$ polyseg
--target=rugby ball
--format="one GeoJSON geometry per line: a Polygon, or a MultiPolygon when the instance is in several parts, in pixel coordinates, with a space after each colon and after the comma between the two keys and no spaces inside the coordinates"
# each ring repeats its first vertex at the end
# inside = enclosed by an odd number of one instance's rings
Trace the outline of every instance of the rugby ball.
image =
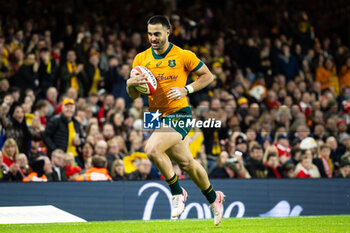
{"type": "Polygon", "coordinates": [[[135,88],[142,94],[147,95],[151,95],[155,93],[157,89],[157,81],[153,74],[150,70],[145,67],[141,66],[135,66],[131,71],[131,75],[136,74],[145,74],[146,79],[148,82],[147,84],[143,84],[135,88]]]}

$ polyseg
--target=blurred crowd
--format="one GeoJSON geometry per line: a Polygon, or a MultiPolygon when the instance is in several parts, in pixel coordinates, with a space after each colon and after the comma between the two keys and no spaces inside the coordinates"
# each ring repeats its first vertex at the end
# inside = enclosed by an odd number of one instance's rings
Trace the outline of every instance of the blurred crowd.
{"type": "MultiPolygon", "coordinates": [[[[215,78],[214,82],[204,89],[188,96],[195,118],[204,120],[214,118],[222,122],[222,128],[193,129],[188,136],[193,157],[206,168],[211,178],[350,178],[350,41],[349,28],[350,5],[345,1],[310,1],[294,6],[288,1],[215,1],[216,5],[203,1],[111,1],[65,1],[58,2],[48,1],[5,1],[0,11],[0,181],[75,181],[164,179],[144,152],[144,146],[151,133],[142,129],[143,110],[147,110],[148,101],[145,95],[132,101],[126,93],[126,85],[135,55],[148,48],[146,25],[147,19],[154,14],[168,15],[173,26],[170,41],[179,46],[192,51],[209,67],[215,78]]],[[[174,168],[180,179],[189,178],[175,163],[174,168]]],[[[188,84],[196,79],[196,75],[189,75],[188,84]]]]}

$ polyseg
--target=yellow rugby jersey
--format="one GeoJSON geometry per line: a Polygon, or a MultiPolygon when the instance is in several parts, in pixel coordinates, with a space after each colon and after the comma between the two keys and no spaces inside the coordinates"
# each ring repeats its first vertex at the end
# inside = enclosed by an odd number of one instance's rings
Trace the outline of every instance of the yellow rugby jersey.
{"type": "Polygon", "coordinates": [[[143,66],[149,69],[153,74],[157,80],[157,91],[151,96],[149,96],[149,103],[150,111],[155,111],[159,110],[162,114],[163,117],[179,110],[180,109],[188,106],[186,96],[178,100],[170,99],[166,96],[172,87],[185,87],[189,73],[193,71],[196,71],[202,67],[203,63],[194,53],[188,50],[184,50],[177,46],[170,43],[169,47],[163,54],[159,55],[155,53],[152,47],[137,55],[134,60],[133,67],[138,66],[143,66]]]}

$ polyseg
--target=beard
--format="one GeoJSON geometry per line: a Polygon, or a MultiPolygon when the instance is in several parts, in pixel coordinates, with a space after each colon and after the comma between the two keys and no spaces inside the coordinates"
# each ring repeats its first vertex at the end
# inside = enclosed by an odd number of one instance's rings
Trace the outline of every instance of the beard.
{"type": "Polygon", "coordinates": [[[151,43],[153,49],[156,50],[162,50],[165,44],[166,44],[166,40],[164,39],[165,40],[161,40],[157,41],[157,44],[155,44],[151,43]]]}

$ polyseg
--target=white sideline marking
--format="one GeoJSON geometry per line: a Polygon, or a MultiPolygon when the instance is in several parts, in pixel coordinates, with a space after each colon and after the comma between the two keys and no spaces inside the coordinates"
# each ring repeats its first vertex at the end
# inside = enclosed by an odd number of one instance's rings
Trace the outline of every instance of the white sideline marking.
{"type": "Polygon", "coordinates": [[[51,205],[44,205],[42,206],[26,206],[4,207],[0,207],[0,224],[7,224],[28,223],[48,223],[71,222],[87,222],[83,219],[53,206],[51,205]]]}

